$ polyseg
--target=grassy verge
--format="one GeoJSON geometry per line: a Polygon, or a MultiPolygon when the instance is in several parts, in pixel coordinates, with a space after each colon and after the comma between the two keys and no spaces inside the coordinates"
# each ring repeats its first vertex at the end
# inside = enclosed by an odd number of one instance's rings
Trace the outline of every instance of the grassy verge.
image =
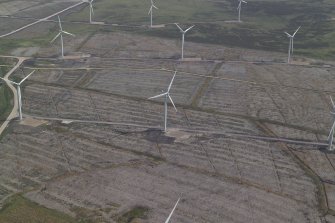
{"type": "Polygon", "coordinates": [[[120,217],[117,220],[118,223],[131,223],[133,220],[138,219],[145,219],[147,215],[148,210],[149,212],[148,208],[144,207],[138,206],[129,211],[125,213],[120,217]]]}
{"type": "Polygon", "coordinates": [[[17,48],[24,47],[34,47],[46,45],[48,42],[47,38],[43,37],[39,38],[35,38],[27,39],[22,38],[22,39],[9,38],[7,39],[3,38],[0,43],[0,52],[4,55],[8,54],[13,50],[17,48]]]}
{"type": "Polygon", "coordinates": [[[0,125],[7,118],[12,108],[13,104],[13,99],[12,101],[13,95],[11,91],[7,85],[5,83],[1,82],[0,85],[0,125]]]}
{"type": "Polygon", "coordinates": [[[3,223],[79,223],[81,222],[69,216],[59,212],[46,208],[28,200],[20,195],[16,195],[6,200],[4,207],[0,211],[0,222],[3,223]]]}

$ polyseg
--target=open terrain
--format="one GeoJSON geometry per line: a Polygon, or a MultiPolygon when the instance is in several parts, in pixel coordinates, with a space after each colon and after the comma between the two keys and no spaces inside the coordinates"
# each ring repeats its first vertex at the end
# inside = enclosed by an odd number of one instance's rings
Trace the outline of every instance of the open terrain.
{"type": "MultiPolygon", "coordinates": [[[[65,38],[66,59],[59,59],[59,43],[48,44],[57,31],[57,24],[52,21],[40,23],[0,40],[0,48],[6,53],[17,56],[26,56],[18,61],[2,57],[0,74],[12,80],[20,80],[33,69],[37,71],[22,85],[24,121],[17,120],[15,110],[6,129],[0,137],[0,222],[22,222],[21,216],[27,216],[30,222],[36,222],[36,216],[46,222],[76,222],[149,223],[164,222],[179,196],[181,200],[172,218],[172,222],[296,222],[335,223],[335,154],[320,146],[303,144],[298,142],[312,142],[325,143],[332,120],[329,96],[335,97],[334,84],[333,46],[331,13],[335,6],[332,1],[323,1],[321,5],[309,1],[297,2],[253,1],[244,6],[243,23],[230,22],[236,18],[235,2],[195,0],[157,2],[160,11],[155,11],[155,24],[165,24],[166,28],[148,29],[147,5],[143,2],[96,0],[94,19],[106,24],[87,25],[87,8],[81,5],[62,14],[64,29],[78,36],[65,38]],[[169,103],[168,112],[168,132],[162,132],[163,120],[163,101],[159,99],[151,100],[146,99],[166,89],[175,69],[178,73],[171,90],[171,95],[178,109],[177,113],[169,103]],[[307,28],[298,37],[296,54],[292,64],[285,64],[287,40],[282,32],[299,25],[307,28]],[[198,24],[188,37],[185,46],[186,61],[180,61],[180,36],[171,23],[198,24]],[[295,144],[270,140],[269,136],[299,141],[295,144]],[[313,46],[308,43],[318,38],[324,45],[313,46]],[[325,25],[312,25],[311,20],[325,25]],[[303,36],[308,29],[311,34],[303,36]]],[[[0,1],[0,5],[8,10],[0,10],[2,30],[0,34],[5,34],[79,2],[77,1],[36,1],[21,3],[17,1],[0,1]]],[[[4,111],[9,111],[16,102],[15,89],[11,90],[1,82],[0,89],[0,116],[9,117],[4,111]]]]}

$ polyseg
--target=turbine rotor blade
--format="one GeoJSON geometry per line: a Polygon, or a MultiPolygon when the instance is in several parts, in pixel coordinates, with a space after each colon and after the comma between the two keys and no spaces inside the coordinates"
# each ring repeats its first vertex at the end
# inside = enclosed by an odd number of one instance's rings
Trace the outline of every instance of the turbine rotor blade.
{"type": "Polygon", "coordinates": [[[75,35],[71,33],[65,31],[61,31],[64,33],[68,35],[72,35],[71,36],[75,37],[75,35]]]}
{"type": "Polygon", "coordinates": [[[19,85],[19,83],[9,80],[7,80],[11,83],[17,85],[19,85]]]}
{"type": "Polygon", "coordinates": [[[94,10],[91,2],[90,5],[90,9],[93,16],[94,14],[94,10]]]}
{"type": "Polygon", "coordinates": [[[300,25],[299,27],[294,33],[292,36],[294,37],[298,31],[301,27],[300,25]]]}
{"type": "Polygon", "coordinates": [[[238,6],[237,9],[238,11],[241,7],[241,1],[240,1],[238,6]]]}
{"type": "Polygon", "coordinates": [[[292,37],[292,35],[288,34],[290,33],[284,32],[288,37],[292,37]]]}
{"type": "MultiPolygon", "coordinates": [[[[13,83],[11,84],[19,85],[19,83],[17,83],[8,79],[8,82],[13,83]]],[[[1,76],[0,79],[1,79],[5,82],[7,81],[3,78],[1,76]]]]}
{"type": "Polygon", "coordinates": [[[152,5],[149,10],[148,14],[149,16],[152,11],[152,5]]]}
{"type": "Polygon", "coordinates": [[[335,105],[333,100],[331,96],[330,97],[330,98],[332,105],[335,111],[335,105]]]}
{"type": "Polygon", "coordinates": [[[334,133],[335,126],[335,122],[334,120],[332,127],[331,126],[330,132],[328,136],[328,140],[331,138],[333,133],[334,133]]]}
{"type": "Polygon", "coordinates": [[[165,223],[169,223],[170,220],[178,204],[180,200],[180,198],[179,198],[175,205],[170,214],[166,220],[165,223]]]}
{"type": "Polygon", "coordinates": [[[247,2],[243,0],[240,2],[246,3],[247,3],[247,2]]]}
{"type": "Polygon", "coordinates": [[[62,27],[60,17],[58,15],[59,26],[61,31],[62,31],[62,27]]]}
{"type": "Polygon", "coordinates": [[[172,79],[169,85],[167,92],[169,93],[171,88],[176,75],[177,71],[175,71],[172,79]]]}
{"type": "Polygon", "coordinates": [[[148,98],[149,99],[153,99],[161,97],[167,95],[165,94],[169,94],[166,92],[161,94],[148,98]]]}
{"type": "Polygon", "coordinates": [[[61,32],[60,32],[49,42],[53,43],[61,34],[61,32]]]}
{"type": "MultiPolygon", "coordinates": [[[[13,84],[18,85],[19,85],[19,84],[13,81],[9,80],[7,81],[9,82],[13,84]]],[[[4,78],[0,77],[0,79],[2,79],[5,83],[6,81],[4,78]]]]}
{"type": "Polygon", "coordinates": [[[168,95],[169,98],[172,104],[176,111],[177,113],[177,109],[170,95],[168,95]]]}
{"type": "Polygon", "coordinates": [[[33,71],[29,74],[23,79],[21,81],[18,85],[20,85],[33,74],[36,70],[33,71]]]}
{"type": "Polygon", "coordinates": [[[184,32],[184,30],[177,24],[179,23],[175,23],[175,24],[179,29],[183,34],[184,32]]]}
{"type": "Polygon", "coordinates": [[[19,83],[9,80],[7,80],[11,83],[17,85],[19,85],[19,83]]]}
{"type": "Polygon", "coordinates": [[[195,26],[196,25],[194,25],[190,27],[184,31],[186,33],[187,32],[195,26]]]}

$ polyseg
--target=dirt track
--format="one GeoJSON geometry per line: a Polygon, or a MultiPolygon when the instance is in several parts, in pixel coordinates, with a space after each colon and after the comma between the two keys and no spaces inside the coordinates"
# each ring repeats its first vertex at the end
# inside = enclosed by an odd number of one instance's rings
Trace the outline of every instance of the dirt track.
{"type": "Polygon", "coordinates": [[[0,127],[0,135],[2,134],[5,129],[9,124],[11,120],[17,117],[18,117],[18,99],[17,92],[16,88],[12,85],[12,83],[8,81],[8,79],[12,73],[13,74],[16,71],[27,58],[23,57],[17,57],[16,59],[18,60],[16,65],[4,76],[6,83],[10,88],[14,96],[14,103],[13,108],[11,112],[7,118],[2,124],[0,127]]]}

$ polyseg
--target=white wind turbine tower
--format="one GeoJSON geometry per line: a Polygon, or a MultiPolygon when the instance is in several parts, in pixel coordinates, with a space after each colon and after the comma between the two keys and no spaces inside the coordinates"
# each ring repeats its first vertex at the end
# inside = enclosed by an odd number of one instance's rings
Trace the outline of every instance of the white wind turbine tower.
{"type": "Polygon", "coordinates": [[[176,22],[175,24],[179,29],[182,34],[182,53],[181,58],[183,61],[184,57],[184,49],[185,35],[188,31],[194,27],[194,25],[190,27],[185,30],[183,30],[176,22]]]}
{"type": "Polygon", "coordinates": [[[237,8],[238,12],[238,22],[241,22],[241,13],[242,3],[245,3],[246,5],[247,2],[243,0],[239,0],[239,3],[237,8]]]}
{"type": "MultiPolygon", "coordinates": [[[[18,83],[14,82],[15,81],[8,80],[9,82],[17,86],[17,91],[18,99],[17,97],[18,102],[19,112],[19,117],[21,121],[22,119],[22,103],[21,88],[21,84],[35,72],[35,70],[33,71],[18,83]]],[[[0,77],[2,80],[6,81],[5,79],[0,77]]]]}
{"type": "Polygon", "coordinates": [[[169,223],[170,220],[178,204],[180,200],[180,198],[179,198],[176,203],[170,214],[166,220],[165,223],[169,223]]]}
{"type": "Polygon", "coordinates": [[[164,113],[164,132],[166,132],[167,128],[167,104],[169,100],[170,100],[172,104],[176,111],[177,113],[177,109],[170,95],[170,91],[174,80],[177,72],[176,70],[172,79],[166,92],[149,98],[149,99],[153,99],[165,96],[164,105],[165,110],[164,113]]]}
{"type": "Polygon", "coordinates": [[[301,27],[301,25],[293,34],[293,35],[288,34],[290,33],[284,32],[290,40],[289,43],[288,58],[288,63],[290,63],[291,55],[293,55],[294,47],[294,38],[296,34],[301,27]]]}
{"type": "Polygon", "coordinates": [[[154,8],[158,10],[158,9],[154,4],[153,0],[151,0],[151,6],[149,10],[148,15],[150,14],[151,20],[150,27],[154,26],[153,25],[153,10],[154,8]]]}
{"type": "Polygon", "coordinates": [[[62,58],[64,58],[64,48],[63,33],[69,35],[73,36],[74,37],[75,35],[65,31],[62,28],[61,21],[59,16],[58,15],[59,27],[60,29],[58,34],[53,38],[55,39],[52,39],[51,43],[53,43],[59,36],[60,38],[61,44],[61,48],[62,58]]]}
{"type": "Polygon", "coordinates": [[[328,150],[331,151],[335,150],[333,147],[334,132],[335,128],[335,105],[333,100],[331,96],[330,95],[330,99],[332,104],[332,109],[331,113],[334,117],[333,120],[333,124],[330,130],[329,136],[328,137],[328,141],[329,145],[328,146],[328,150]]]}
{"type": "Polygon", "coordinates": [[[86,0],[85,3],[86,1],[89,5],[89,10],[90,16],[89,14],[90,18],[88,19],[90,19],[90,23],[91,25],[93,21],[92,20],[92,16],[94,15],[93,2],[95,0],[86,0]]]}

